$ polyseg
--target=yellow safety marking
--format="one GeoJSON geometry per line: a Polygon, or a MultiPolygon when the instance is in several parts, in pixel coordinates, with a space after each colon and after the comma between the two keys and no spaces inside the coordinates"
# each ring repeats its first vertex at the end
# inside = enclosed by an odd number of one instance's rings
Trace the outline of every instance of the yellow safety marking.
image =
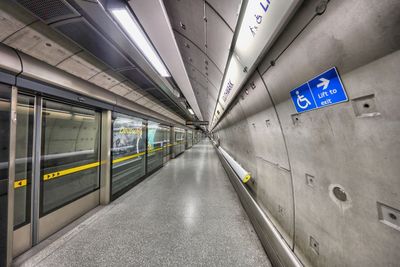
{"type": "Polygon", "coordinates": [[[117,158],[119,159],[115,159],[111,162],[114,164],[114,163],[118,163],[124,161],[137,157],[138,157],[145,154],[145,152],[141,152],[139,153],[133,154],[128,156],[117,158]]]}
{"type": "Polygon", "coordinates": [[[27,184],[27,179],[24,179],[20,180],[14,182],[14,187],[15,189],[26,186],[27,184]]]}
{"type": "Polygon", "coordinates": [[[92,168],[97,167],[101,164],[100,163],[99,161],[76,167],[71,168],[50,173],[43,175],[43,180],[45,181],[49,180],[63,176],[74,173],[92,168]]]}
{"type": "Polygon", "coordinates": [[[251,175],[249,174],[248,174],[243,178],[242,182],[245,183],[246,183],[251,179],[251,175]]]}
{"type": "MultiPolygon", "coordinates": [[[[45,181],[49,180],[63,176],[92,168],[97,167],[105,162],[101,162],[97,161],[99,162],[95,162],[88,164],[84,165],[63,170],[58,171],[46,174],[43,175],[43,180],[45,181]]],[[[135,154],[123,157],[116,159],[113,160],[112,163],[117,163],[131,159],[145,154],[147,152],[141,152],[135,154]]],[[[16,181],[14,184],[14,188],[17,188],[22,187],[27,185],[27,179],[23,179],[23,180],[16,181]]],[[[159,151],[165,148],[161,147],[159,148],[154,149],[147,151],[150,153],[158,151],[159,151]]],[[[172,144],[168,144],[168,146],[172,146],[172,144]]]]}

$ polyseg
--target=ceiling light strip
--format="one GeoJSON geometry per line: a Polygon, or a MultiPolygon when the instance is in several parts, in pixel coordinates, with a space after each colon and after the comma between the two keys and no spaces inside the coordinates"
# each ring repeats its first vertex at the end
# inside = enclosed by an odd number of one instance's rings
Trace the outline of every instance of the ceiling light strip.
{"type": "Polygon", "coordinates": [[[145,34],[140,27],[139,24],[127,8],[117,8],[115,9],[111,9],[110,11],[112,15],[116,20],[120,26],[128,36],[140,50],[144,56],[151,64],[162,77],[171,77],[168,71],[145,34]]]}

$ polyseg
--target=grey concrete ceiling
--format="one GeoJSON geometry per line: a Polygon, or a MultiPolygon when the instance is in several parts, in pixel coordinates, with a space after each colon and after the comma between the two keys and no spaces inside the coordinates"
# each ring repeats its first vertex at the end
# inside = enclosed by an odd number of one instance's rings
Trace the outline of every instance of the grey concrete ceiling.
{"type": "Polygon", "coordinates": [[[10,0],[0,1],[0,42],[23,52],[67,72],[113,92],[141,105],[167,116],[179,122],[184,123],[183,119],[168,107],[162,103],[147,90],[139,85],[133,82],[107,66],[95,57],[35,17],[17,4],[10,0]]]}
{"type": "Polygon", "coordinates": [[[128,2],[152,43],[167,67],[171,75],[190,106],[199,120],[203,120],[202,115],[187,73],[169,21],[169,18],[164,6],[162,0],[140,0],[136,1],[130,1],[128,2]]]}
{"type": "Polygon", "coordinates": [[[222,80],[229,54],[229,50],[235,30],[241,3],[241,0],[209,0],[205,1],[197,0],[163,0],[167,10],[177,43],[181,53],[191,83],[202,113],[204,120],[211,121],[214,109],[216,105],[218,93],[221,86],[222,80]]]}

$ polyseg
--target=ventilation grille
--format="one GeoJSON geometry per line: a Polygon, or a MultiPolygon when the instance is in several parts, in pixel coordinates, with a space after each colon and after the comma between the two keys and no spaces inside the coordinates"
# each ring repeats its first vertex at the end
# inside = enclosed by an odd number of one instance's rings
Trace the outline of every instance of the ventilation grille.
{"type": "Polygon", "coordinates": [[[67,18],[78,16],[79,14],[71,8],[68,4],[61,0],[17,0],[18,3],[43,20],[48,23],[67,18]]]}
{"type": "Polygon", "coordinates": [[[114,70],[119,69],[125,69],[133,67],[131,63],[106,39],[101,34],[82,18],[77,18],[72,20],[64,21],[52,24],[53,27],[60,32],[74,41],[89,52],[109,66],[114,70]]]}

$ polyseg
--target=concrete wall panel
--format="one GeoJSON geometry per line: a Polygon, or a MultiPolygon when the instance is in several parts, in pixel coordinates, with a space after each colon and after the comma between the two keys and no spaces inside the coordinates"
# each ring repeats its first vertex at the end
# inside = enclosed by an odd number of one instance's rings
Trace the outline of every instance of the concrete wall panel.
{"type": "Polygon", "coordinates": [[[400,104],[399,76],[400,54],[400,2],[392,0],[377,1],[331,0],[323,14],[312,19],[317,1],[305,1],[259,67],[263,74],[261,81],[256,73],[238,95],[237,104],[231,106],[215,129],[217,135],[222,136],[220,144],[244,166],[248,166],[255,175],[248,185],[259,203],[277,227],[290,246],[294,237],[296,255],[307,265],[320,266],[397,266],[400,261],[400,231],[379,221],[379,202],[400,211],[400,181],[398,177],[400,170],[400,104]],[[300,114],[296,113],[288,92],[335,65],[338,70],[349,98],[348,102],[300,114]],[[268,67],[271,60],[280,55],[274,66],[268,67]],[[305,25],[306,27],[294,41],[293,38],[305,25]],[[255,155],[246,155],[247,150],[255,155]]]}

